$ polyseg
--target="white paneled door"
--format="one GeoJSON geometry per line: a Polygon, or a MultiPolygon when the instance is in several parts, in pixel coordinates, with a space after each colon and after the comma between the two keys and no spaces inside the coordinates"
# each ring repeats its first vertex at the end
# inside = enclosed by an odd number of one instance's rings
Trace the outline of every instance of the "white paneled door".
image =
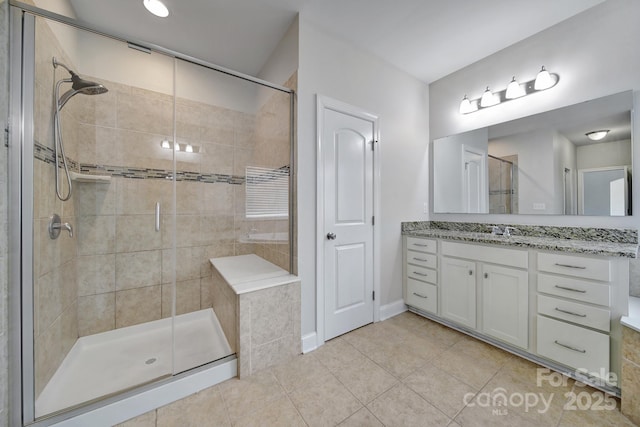
{"type": "Polygon", "coordinates": [[[320,142],[320,155],[322,160],[323,208],[322,238],[324,242],[323,270],[324,304],[324,339],[327,340],[372,322],[374,318],[374,243],[373,238],[374,216],[374,150],[376,142],[377,118],[367,114],[359,114],[324,105],[317,112],[323,115],[320,142]]]}

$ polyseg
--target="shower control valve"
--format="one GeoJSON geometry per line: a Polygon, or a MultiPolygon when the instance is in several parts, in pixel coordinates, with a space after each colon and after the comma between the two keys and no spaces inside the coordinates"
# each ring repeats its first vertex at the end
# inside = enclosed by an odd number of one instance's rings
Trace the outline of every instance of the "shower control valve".
{"type": "Polygon", "coordinates": [[[73,228],[71,224],[67,223],[62,223],[59,214],[53,214],[50,218],[48,229],[50,238],[54,240],[58,238],[62,229],[67,230],[69,234],[69,237],[73,237],[73,228]]]}

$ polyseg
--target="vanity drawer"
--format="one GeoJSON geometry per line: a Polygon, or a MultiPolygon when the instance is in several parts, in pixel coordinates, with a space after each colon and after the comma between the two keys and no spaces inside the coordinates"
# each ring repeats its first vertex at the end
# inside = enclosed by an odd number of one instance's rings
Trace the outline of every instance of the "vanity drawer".
{"type": "Polygon", "coordinates": [[[407,272],[407,276],[411,278],[435,284],[437,283],[437,271],[430,269],[418,266],[406,264],[407,272]]]}
{"type": "Polygon", "coordinates": [[[435,240],[419,238],[411,237],[407,236],[407,249],[415,251],[433,253],[435,254],[437,250],[437,241],[435,240]]]}
{"type": "Polygon", "coordinates": [[[407,282],[407,287],[406,304],[419,309],[436,314],[437,314],[437,288],[436,286],[418,281],[408,277],[407,282]]]}
{"type": "Polygon", "coordinates": [[[610,286],[607,284],[601,284],[589,282],[582,280],[569,278],[541,273],[538,273],[537,288],[539,292],[565,297],[580,301],[606,306],[611,306],[610,286]]]}
{"type": "Polygon", "coordinates": [[[538,253],[537,262],[538,260],[538,270],[554,273],[603,281],[611,281],[611,264],[609,260],[601,258],[595,258],[549,253],[538,253]]]}
{"type": "Polygon", "coordinates": [[[604,370],[605,377],[609,372],[609,336],[607,335],[563,322],[537,315],[537,350],[538,354],[573,368],[580,369],[585,369],[590,373],[601,377],[601,370],[604,370]]]}
{"type": "Polygon", "coordinates": [[[437,266],[437,256],[433,254],[429,254],[408,250],[407,253],[407,260],[406,258],[407,263],[412,264],[423,267],[435,269],[437,266]]]}
{"type": "Polygon", "coordinates": [[[519,268],[528,268],[528,252],[525,250],[503,248],[499,247],[443,241],[441,247],[441,251],[443,255],[459,258],[470,259],[476,261],[484,262],[519,268]]]}
{"type": "Polygon", "coordinates": [[[538,305],[538,313],[586,326],[606,332],[610,332],[610,311],[605,309],[588,306],[582,303],[566,301],[561,299],[542,295],[538,295],[537,301],[538,305]]]}

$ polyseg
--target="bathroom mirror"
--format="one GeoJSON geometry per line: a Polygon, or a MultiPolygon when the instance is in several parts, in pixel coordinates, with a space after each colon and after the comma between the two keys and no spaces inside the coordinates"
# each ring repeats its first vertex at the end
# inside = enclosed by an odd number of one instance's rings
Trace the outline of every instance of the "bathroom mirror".
{"type": "Polygon", "coordinates": [[[620,216],[631,215],[632,138],[631,129],[632,91],[627,91],[523,118],[434,140],[433,145],[433,204],[435,213],[538,214],[620,216]],[[592,140],[585,134],[599,130],[609,130],[600,140],[592,140]]]}

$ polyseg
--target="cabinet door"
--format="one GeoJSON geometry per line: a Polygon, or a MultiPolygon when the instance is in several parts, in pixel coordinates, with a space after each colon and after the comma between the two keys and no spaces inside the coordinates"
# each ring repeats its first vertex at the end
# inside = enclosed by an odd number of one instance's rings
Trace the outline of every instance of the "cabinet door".
{"type": "Polygon", "coordinates": [[[448,319],[472,328],[476,328],[476,267],[475,262],[446,257],[442,257],[442,280],[441,284],[442,304],[442,316],[448,319]]]}
{"type": "Polygon", "coordinates": [[[528,275],[526,271],[485,264],[483,268],[483,292],[482,296],[483,304],[483,333],[525,349],[528,347],[528,275]]]}

